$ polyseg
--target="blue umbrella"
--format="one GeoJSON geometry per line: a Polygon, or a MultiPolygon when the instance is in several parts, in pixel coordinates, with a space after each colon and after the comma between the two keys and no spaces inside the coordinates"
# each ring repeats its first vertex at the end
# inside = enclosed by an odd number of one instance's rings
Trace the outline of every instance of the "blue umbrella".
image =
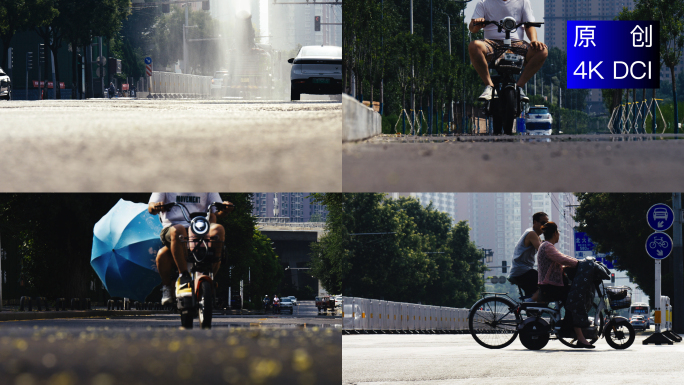
{"type": "Polygon", "coordinates": [[[124,297],[140,301],[144,301],[146,297],[161,281],[156,265],[155,260],[158,250],[163,246],[159,236],[162,226],[158,218],[148,213],[146,204],[129,202],[121,199],[112,209],[95,224],[91,260],[91,265],[112,297],[124,297]]]}

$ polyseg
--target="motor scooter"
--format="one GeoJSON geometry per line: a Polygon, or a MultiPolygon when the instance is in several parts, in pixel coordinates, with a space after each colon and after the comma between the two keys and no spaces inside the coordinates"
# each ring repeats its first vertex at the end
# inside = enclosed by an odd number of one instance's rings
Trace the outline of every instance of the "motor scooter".
{"type": "Polygon", "coordinates": [[[228,206],[220,202],[211,203],[208,207],[206,213],[201,212],[189,213],[187,208],[181,203],[172,202],[164,205],[164,209],[168,210],[175,206],[179,206],[184,217],[190,223],[187,236],[180,240],[187,245],[186,261],[188,270],[193,278],[192,296],[177,297],[177,307],[181,315],[181,325],[187,329],[193,328],[193,318],[199,318],[201,329],[211,329],[212,315],[215,293],[215,285],[213,279],[213,269],[215,264],[222,260],[222,256],[225,256],[225,247],[222,243],[219,247],[222,251],[221,255],[216,255],[215,250],[216,242],[223,243],[216,237],[209,237],[210,224],[209,220],[212,207],[223,210],[228,206]]]}

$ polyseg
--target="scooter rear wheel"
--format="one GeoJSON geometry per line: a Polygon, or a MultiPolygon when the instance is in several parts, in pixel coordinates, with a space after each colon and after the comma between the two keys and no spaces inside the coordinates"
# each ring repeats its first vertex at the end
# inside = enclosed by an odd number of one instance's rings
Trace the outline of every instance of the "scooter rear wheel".
{"type": "Polygon", "coordinates": [[[206,281],[202,281],[200,285],[199,292],[199,317],[200,325],[202,329],[210,329],[211,327],[213,307],[213,293],[210,282],[206,281]]]}

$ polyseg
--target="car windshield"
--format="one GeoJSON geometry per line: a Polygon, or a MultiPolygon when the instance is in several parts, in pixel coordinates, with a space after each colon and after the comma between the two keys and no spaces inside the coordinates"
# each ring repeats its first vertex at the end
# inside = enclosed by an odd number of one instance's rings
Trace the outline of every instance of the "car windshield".
{"type": "Polygon", "coordinates": [[[342,48],[335,46],[307,46],[302,48],[299,54],[299,57],[317,57],[342,58],[342,48]]]}
{"type": "Polygon", "coordinates": [[[548,110],[545,108],[530,108],[529,110],[529,114],[544,114],[548,113],[548,110]]]}

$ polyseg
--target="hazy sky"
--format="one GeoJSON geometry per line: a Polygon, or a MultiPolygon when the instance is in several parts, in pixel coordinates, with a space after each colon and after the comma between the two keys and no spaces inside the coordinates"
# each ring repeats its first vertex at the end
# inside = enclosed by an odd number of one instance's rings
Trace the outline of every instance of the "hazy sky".
{"type": "MultiPolygon", "coordinates": [[[[544,0],[530,0],[531,6],[534,13],[535,20],[539,22],[543,22],[544,14],[544,0]]],[[[465,15],[466,22],[469,22],[473,14],[476,5],[479,0],[473,0],[467,4],[465,15]]],[[[537,37],[539,41],[544,42],[544,26],[540,27],[542,28],[537,28],[537,37]]],[[[527,36],[524,40],[528,40],[527,36]]]]}

